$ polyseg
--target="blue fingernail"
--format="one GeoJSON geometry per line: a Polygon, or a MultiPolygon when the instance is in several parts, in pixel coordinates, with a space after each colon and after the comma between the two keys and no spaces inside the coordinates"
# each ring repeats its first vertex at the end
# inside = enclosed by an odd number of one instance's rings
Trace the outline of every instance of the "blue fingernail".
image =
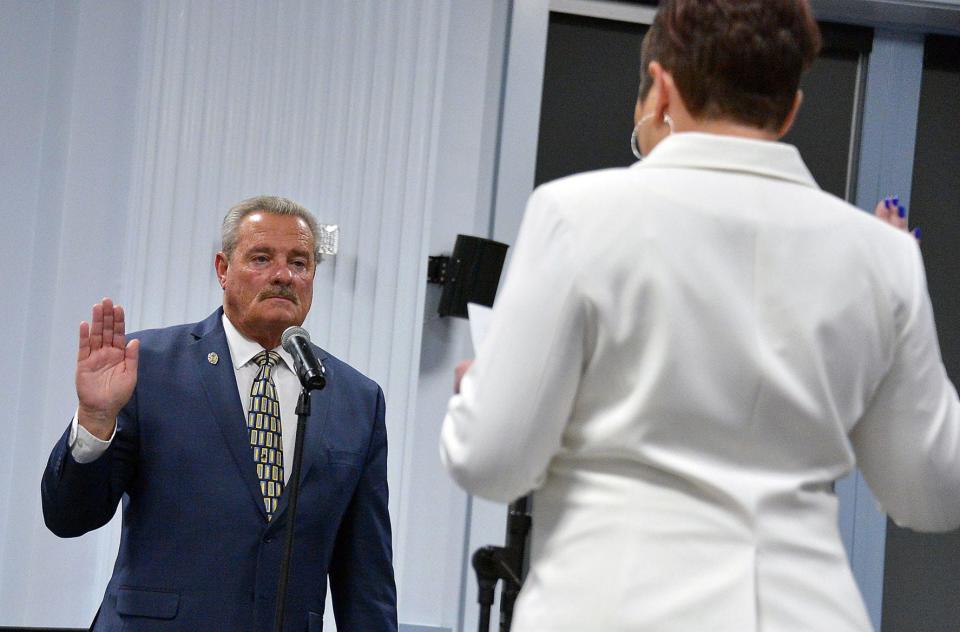
{"type": "Polygon", "coordinates": [[[921,235],[921,231],[919,227],[916,227],[912,232],[913,236],[918,240],[920,239],[921,235]]]}
{"type": "Polygon", "coordinates": [[[899,207],[898,205],[898,213],[900,218],[905,218],[906,216],[906,210],[904,206],[900,205],[899,207]]]}
{"type": "Polygon", "coordinates": [[[889,196],[888,196],[884,198],[884,205],[886,208],[890,208],[892,200],[889,196]]]}
{"type": "Polygon", "coordinates": [[[897,196],[893,196],[892,198],[892,202],[893,204],[898,206],[899,204],[899,197],[897,196]]]}

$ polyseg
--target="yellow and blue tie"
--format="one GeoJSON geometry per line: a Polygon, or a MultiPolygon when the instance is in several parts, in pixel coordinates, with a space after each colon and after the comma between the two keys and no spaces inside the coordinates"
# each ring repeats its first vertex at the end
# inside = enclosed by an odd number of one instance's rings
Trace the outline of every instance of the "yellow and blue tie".
{"type": "Polygon", "coordinates": [[[281,359],[276,352],[263,350],[253,359],[260,367],[251,387],[250,402],[247,420],[250,441],[268,520],[271,519],[283,490],[284,483],[282,437],[279,402],[274,382],[272,378],[272,370],[281,359]]]}

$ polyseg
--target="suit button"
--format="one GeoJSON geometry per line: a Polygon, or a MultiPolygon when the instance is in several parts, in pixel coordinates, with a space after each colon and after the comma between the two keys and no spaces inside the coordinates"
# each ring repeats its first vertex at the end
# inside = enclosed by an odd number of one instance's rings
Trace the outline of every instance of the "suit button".
{"type": "Polygon", "coordinates": [[[272,537],[265,537],[263,541],[263,542],[268,544],[273,542],[274,538],[272,537]]]}

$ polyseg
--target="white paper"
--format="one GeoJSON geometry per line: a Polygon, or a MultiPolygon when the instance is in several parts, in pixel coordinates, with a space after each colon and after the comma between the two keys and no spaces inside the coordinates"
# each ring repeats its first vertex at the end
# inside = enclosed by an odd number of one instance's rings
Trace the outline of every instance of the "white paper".
{"type": "Polygon", "coordinates": [[[468,318],[470,325],[471,338],[475,355],[478,351],[483,338],[484,339],[489,328],[493,310],[489,307],[474,303],[467,303],[468,318]]]}

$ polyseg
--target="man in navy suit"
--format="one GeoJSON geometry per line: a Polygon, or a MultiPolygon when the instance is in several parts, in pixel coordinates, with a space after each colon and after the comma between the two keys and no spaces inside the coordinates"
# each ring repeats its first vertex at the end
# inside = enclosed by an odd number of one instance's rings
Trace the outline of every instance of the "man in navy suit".
{"type": "MultiPolygon", "coordinates": [[[[289,514],[284,490],[292,465],[298,383],[291,358],[280,346],[280,335],[287,327],[302,324],[310,308],[317,261],[316,222],[307,210],[288,199],[264,196],[239,203],[224,217],[222,250],[214,263],[223,292],[223,307],[199,323],[141,332],[124,338],[124,310],[107,299],[94,306],[91,323],[80,323],[76,385],[79,402],[75,419],[54,448],[42,480],[43,515],[48,528],[61,537],[75,537],[108,523],[123,499],[122,535],[117,560],[93,630],[271,631],[280,563],[289,514]],[[263,405],[264,392],[277,404],[263,405]]],[[[321,630],[328,577],[340,632],[396,631],[396,595],[393,575],[386,470],[387,449],[383,394],[378,385],[341,361],[315,348],[327,371],[327,388],[313,394],[312,411],[306,427],[293,553],[287,593],[285,631],[321,630]]]]}

